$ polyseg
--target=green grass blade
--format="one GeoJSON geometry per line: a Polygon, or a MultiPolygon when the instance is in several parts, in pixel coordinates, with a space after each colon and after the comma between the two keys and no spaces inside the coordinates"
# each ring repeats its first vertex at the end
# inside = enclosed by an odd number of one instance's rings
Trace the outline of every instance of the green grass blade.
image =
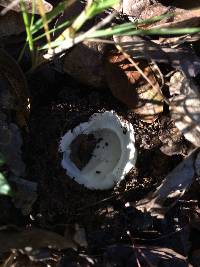
{"type": "Polygon", "coordinates": [[[131,27],[125,29],[125,28],[119,26],[119,27],[104,29],[106,30],[99,30],[87,36],[87,39],[94,38],[96,38],[115,35],[119,36],[126,35],[175,35],[190,34],[199,33],[200,31],[200,27],[184,28],[164,28],[144,29],[134,29],[136,30],[131,29],[131,27]]]}
{"type": "MultiPolygon", "coordinates": [[[[59,30],[65,27],[68,27],[71,23],[71,21],[67,21],[58,26],[54,29],[49,30],[48,33],[50,34],[59,30]]],[[[34,42],[39,40],[44,37],[45,37],[45,33],[42,34],[33,39],[34,42]]],[[[52,42],[51,43],[52,45],[52,42]]]]}
{"type": "MultiPolygon", "coordinates": [[[[92,39],[100,37],[111,36],[114,34],[118,36],[129,35],[174,35],[190,34],[199,33],[200,31],[200,27],[194,27],[190,28],[171,28],[173,29],[167,28],[157,29],[135,30],[119,31],[119,29],[113,31],[110,29],[100,30],[87,36],[86,39],[92,39]]],[[[63,44],[66,41],[58,40],[51,43],[51,47],[54,48],[63,44]]],[[[45,46],[41,47],[40,50],[46,49],[48,48],[46,44],[45,46]]]]}
{"type": "MultiPolygon", "coordinates": [[[[46,14],[46,19],[47,23],[49,23],[60,14],[65,10],[67,4],[65,3],[68,2],[69,2],[68,6],[69,5],[74,2],[74,0],[68,1],[70,0],[66,1],[60,3],[55,7],[50,12],[46,14]]],[[[38,31],[43,28],[43,22],[41,18],[40,19],[39,18],[31,28],[31,30],[32,34],[36,33],[38,31]]]]}
{"type": "Polygon", "coordinates": [[[32,35],[30,28],[29,18],[28,13],[26,7],[24,3],[24,0],[21,0],[20,2],[21,8],[23,19],[25,26],[27,36],[27,40],[29,44],[30,51],[32,52],[34,51],[34,47],[32,35]]]}

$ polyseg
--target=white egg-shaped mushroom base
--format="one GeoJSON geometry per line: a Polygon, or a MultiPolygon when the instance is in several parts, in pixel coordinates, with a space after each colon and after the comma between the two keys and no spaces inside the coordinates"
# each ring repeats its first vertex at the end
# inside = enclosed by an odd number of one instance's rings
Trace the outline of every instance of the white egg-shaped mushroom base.
{"type": "Polygon", "coordinates": [[[102,190],[109,189],[113,187],[122,180],[135,164],[136,160],[136,155],[134,131],[133,126],[126,121],[121,119],[112,111],[107,111],[103,113],[96,113],[91,116],[88,122],[82,123],[75,128],[69,131],[62,137],[60,145],[60,151],[63,152],[62,166],[66,171],[67,175],[69,176],[79,183],[90,189],[98,189],[102,190]],[[101,140],[96,146],[88,163],[81,170],[71,161],[70,156],[71,150],[70,145],[74,139],[78,137],[81,134],[93,134],[96,140],[101,140]]]}

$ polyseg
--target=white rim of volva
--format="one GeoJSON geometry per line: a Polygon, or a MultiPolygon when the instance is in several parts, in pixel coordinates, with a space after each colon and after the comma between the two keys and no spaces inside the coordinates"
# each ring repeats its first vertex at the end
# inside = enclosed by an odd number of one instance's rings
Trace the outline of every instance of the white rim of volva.
{"type": "Polygon", "coordinates": [[[90,189],[98,189],[102,190],[109,189],[113,187],[122,180],[123,180],[125,176],[135,165],[137,155],[136,155],[134,131],[132,124],[124,120],[120,119],[120,117],[112,111],[107,111],[102,113],[96,113],[91,116],[88,122],[82,123],[73,129],[68,131],[62,138],[60,144],[60,150],[63,154],[63,158],[61,164],[66,171],[67,175],[79,183],[90,189]],[[70,156],[71,150],[70,145],[75,138],[81,134],[93,134],[96,140],[101,140],[96,146],[88,163],[81,170],[71,161],[70,156]]]}

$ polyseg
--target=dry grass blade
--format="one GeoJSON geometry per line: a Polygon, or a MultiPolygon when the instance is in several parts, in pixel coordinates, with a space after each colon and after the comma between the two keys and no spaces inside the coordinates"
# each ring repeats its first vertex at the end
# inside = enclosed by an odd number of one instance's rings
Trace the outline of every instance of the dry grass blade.
{"type": "Polygon", "coordinates": [[[43,22],[45,33],[47,41],[47,42],[50,50],[51,46],[51,40],[50,36],[48,23],[47,20],[45,13],[45,11],[44,4],[42,0],[38,0],[37,3],[38,9],[43,22]]]}

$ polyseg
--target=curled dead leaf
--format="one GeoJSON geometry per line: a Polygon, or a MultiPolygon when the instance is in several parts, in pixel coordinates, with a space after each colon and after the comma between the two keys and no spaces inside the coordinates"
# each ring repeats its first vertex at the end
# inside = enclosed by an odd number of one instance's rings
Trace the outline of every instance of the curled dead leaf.
{"type": "Polygon", "coordinates": [[[150,80],[154,87],[151,86],[143,77],[132,65],[121,52],[112,51],[106,56],[105,65],[104,63],[107,81],[113,95],[122,102],[139,115],[142,120],[149,123],[153,122],[157,117],[157,115],[163,111],[163,99],[160,90],[159,85],[153,72],[151,68],[146,61],[142,60],[137,62],[138,66],[142,71],[146,77],[150,80]]]}

